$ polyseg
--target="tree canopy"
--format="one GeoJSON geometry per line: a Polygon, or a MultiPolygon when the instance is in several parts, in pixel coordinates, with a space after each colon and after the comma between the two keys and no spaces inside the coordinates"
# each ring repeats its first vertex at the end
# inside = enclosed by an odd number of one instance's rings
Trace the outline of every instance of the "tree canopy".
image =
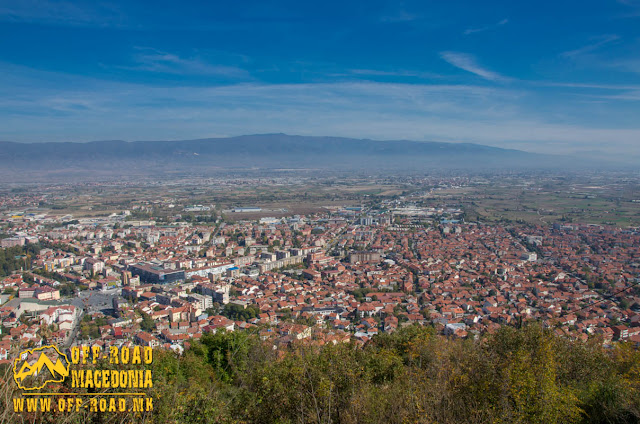
{"type": "MultiPolygon", "coordinates": [[[[109,418],[115,422],[194,423],[406,423],[547,423],[554,424],[637,423],[640,419],[640,353],[631,344],[619,344],[607,350],[596,339],[586,342],[566,340],[535,324],[518,329],[503,328],[478,340],[449,339],[439,335],[430,327],[407,326],[392,334],[379,334],[362,347],[352,343],[313,344],[302,341],[275,349],[272,343],[248,332],[219,332],[204,335],[180,356],[168,350],[156,350],[151,367],[154,383],[148,394],[154,398],[154,411],[142,416],[124,412],[109,418]]],[[[64,415],[69,422],[102,422],[103,417],[79,412],[82,416],[64,415]]],[[[56,416],[44,415],[30,421],[55,422],[56,416]]],[[[8,421],[21,421],[22,417],[6,417],[8,421]]]]}

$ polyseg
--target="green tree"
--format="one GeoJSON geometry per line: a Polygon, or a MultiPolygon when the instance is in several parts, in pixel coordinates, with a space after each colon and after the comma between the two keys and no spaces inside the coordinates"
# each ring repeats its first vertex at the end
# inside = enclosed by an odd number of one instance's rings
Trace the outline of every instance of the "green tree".
{"type": "Polygon", "coordinates": [[[147,313],[140,311],[141,317],[142,317],[142,321],[140,324],[142,330],[147,332],[151,332],[155,330],[156,328],[155,322],[147,313]]]}

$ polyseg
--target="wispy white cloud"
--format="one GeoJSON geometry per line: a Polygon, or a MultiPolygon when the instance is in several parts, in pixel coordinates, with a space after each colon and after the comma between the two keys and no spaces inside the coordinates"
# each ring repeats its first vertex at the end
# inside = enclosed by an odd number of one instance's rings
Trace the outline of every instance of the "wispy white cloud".
{"type": "Polygon", "coordinates": [[[187,75],[215,75],[229,78],[244,79],[250,79],[249,73],[240,67],[214,64],[202,58],[196,56],[188,57],[183,57],[173,53],[170,53],[147,47],[136,47],[136,53],[132,56],[135,63],[133,66],[120,66],[120,68],[134,70],[138,70],[161,73],[187,75]]]}
{"type": "Polygon", "coordinates": [[[62,0],[58,1],[48,0],[26,0],[12,1],[0,1],[0,21],[33,22],[69,26],[123,26],[127,20],[124,14],[113,4],[94,1],[82,3],[62,0]]]}
{"type": "Polygon", "coordinates": [[[427,72],[406,70],[400,70],[390,71],[386,70],[364,69],[352,69],[347,72],[350,74],[357,75],[370,76],[393,77],[410,77],[430,79],[438,79],[445,78],[444,75],[431,72],[427,72]]]}
{"type": "Polygon", "coordinates": [[[470,28],[466,29],[463,33],[464,35],[468,35],[498,28],[499,27],[505,25],[510,21],[506,18],[494,24],[476,28],[470,28]]]}
{"type": "MultiPolygon", "coordinates": [[[[640,153],[640,126],[631,115],[625,125],[617,125],[608,114],[596,124],[594,116],[602,107],[581,104],[582,99],[567,98],[560,103],[538,97],[537,87],[516,89],[510,86],[381,83],[368,81],[332,83],[282,84],[247,83],[218,86],[164,86],[113,82],[70,75],[38,71],[22,67],[11,67],[0,64],[0,131],[0,140],[29,141],[85,141],[99,139],[184,139],[253,133],[278,132],[307,135],[332,135],[358,138],[427,140],[456,142],[461,141],[542,152],[568,152],[596,146],[604,140],[610,142],[611,151],[640,153]]],[[[629,100],[611,98],[607,110],[629,100]]]]}
{"type": "Polygon", "coordinates": [[[571,88],[586,89],[609,90],[617,91],[622,90],[640,90],[640,85],[612,84],[585,83],[565,82],[541,81],[531,81],[530,84],[534,85],[552,87],[560,87],[571,88]]]}
{"type": "Polygon", "coordinates": [[[440,54],[443,60],[456,67],[477,75],[485,79],[493,81],[506,81],[507,78],[495,72],[485,68],[478,64],[474,56],[466,53],[455,52],[447,51],[440,54]]]}
{"type": "Polygon", "coordinates": [[[391,23],[397,23],[408,22],[413,21],[420,18],[420,16],[415,14],[410,13],[402,9],[392,14],[388,14],[384,15],[379,18],[380,22],[391,23]]]}
{"type": "Polygon", "coordinates": [[[626,17],[632,17],[639,16],[640,10],[640,1],[636,0],[618,0],[618,3],[622,4],[629,7],[633,9],[633,11],[631,15],[626,15],[626,17]]]}
{"type": "Polygon", "coordinates": [[[562,57],[569,58],[575,58],[592,52],[607,44],[611,43],[620,39],[619,35],[612,34],[607,35],[603,35],[592,38],[593,42],[574,50],[566,51],[560,54],[562,57]]]}
{"type": "Polygon", "coordinates": [[[623,92],[618,94],[604,95],[600,95],[596,97],[600,99],[618,100],[631,101],[635,102],[640,101],[640,89],[635,89],[637,90],[632,90],[623,92]]]}
{"type": "Polygon", "coordinates": [[[629,59],[617,60],[606,62],[605,61],[604,66],[610,68],[614,68],[619,71],[635,73],[640,74],[640,59],[631,58],[629,59]]]}

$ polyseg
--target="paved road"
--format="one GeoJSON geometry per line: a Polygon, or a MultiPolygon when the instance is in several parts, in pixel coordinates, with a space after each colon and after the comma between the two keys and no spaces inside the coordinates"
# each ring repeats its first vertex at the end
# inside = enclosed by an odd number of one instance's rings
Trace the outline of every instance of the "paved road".
{"type": "Polygon", "coordinates": [[[71,345],[77,336],[80,328],[80,324],[85,313],[92,313],[100,311],[104,313],[107,310],[112,309],[112,299],[120,295],[122,290],[119,288],[102,291],[88,290],[79,292],[78,296],[71,301],[72,304],[80,309],[81,313],[73,330],[66,344],[67,347],[71,345]],[[88,308],[86,312],[84,310],[86,300],[88,308]]]}
{"type": "Polygon", "coordinates": [[[84,316],[84,312],[81,308],[80,313],[76,321],[76,324],[72,330],[72,331],[66,342],[64,343],[63,347],[66,348],[70,347],[71,345],[75,340],[77,336],[80,329],[80,325],[84,316]]]}

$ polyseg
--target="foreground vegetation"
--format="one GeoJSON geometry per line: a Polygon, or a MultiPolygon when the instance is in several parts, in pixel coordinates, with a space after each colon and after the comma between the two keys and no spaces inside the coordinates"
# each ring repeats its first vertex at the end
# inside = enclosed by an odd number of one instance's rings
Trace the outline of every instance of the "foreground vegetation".
{"type": "Polygon", "coordinates": [[[154,412],[132,415],[114,413],[92,414],[85,412],[36,416],[26,414],[14,415],[9,404],[13,383],[7,383],[0,399],[3,422],[123,422],[186,423],[541,423],[635,423],[640,421],[640,353],[628,344],[605,350],[596,340],[587,343],[567,341],[536,325],[517,330],[508,327],[478,341],[449,339],[435,335],[432,328],[409,327],[390,335],[379,335],[363,348],[350,344],[315,346],[298,342],[292,346],[276,350],[256,336],[242,332],[207,334],[180,357],[169,351],[156,351],[152,366],[155,386],[147,392],[154,397],[154,412]]]}

